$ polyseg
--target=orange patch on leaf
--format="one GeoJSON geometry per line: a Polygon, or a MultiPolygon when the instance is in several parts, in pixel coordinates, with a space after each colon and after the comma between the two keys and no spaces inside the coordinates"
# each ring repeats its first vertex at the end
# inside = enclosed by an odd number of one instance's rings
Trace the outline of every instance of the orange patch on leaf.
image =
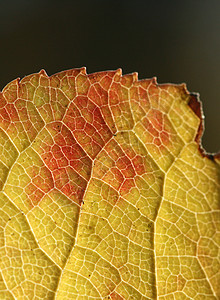
{"type": "Polygon", "coordinates": [[[43,191],[38,188],[38,186],[36,186],[31,183],[27,185],[25,189],[25,192],[28,197],[29,198],[32,205],[35,206],[38,204],[45,194],[43,191]]]}
{"type": "Polygon", "coordinates": [[[7,129],[11,122],[9,113],[8,112],[4,106],[1,110],[0,108],[0,123],[2,128],[6,130],[7,130],[7,129]]]}
{"type": "Polygon", "coordinates": [[[120,193],[122,196],[128,194],[132,188],[136,186],[134,180],[135,179],[126,179],[123,183],[120,188],[120,193]]]}
{"type": "Polygon", "coordinates": [[[150,108],[150,104],[148,91],[141,86],[139,86],[138,91],[138,95],[140,99],[141,107],[145,109],[144,110],[145,112],[149,110],[150,108]]]}
{"type": "Polygon", "coordinates": [[[132,160],[133,166],[134,164],[135,171],[138,175],[142,175],[142,174],[146,173],[146,168],[144,162],[144,158],[142,156],[138,155],[136,155],[132,160]]]}
{"type": "Polygon", "coordinates": [[[151,139],[148,141],[150,142],[157,145],[159,148],[162,147],[169,145],[170,139],[170,134],[166,128],[165,127],[165,115],[159,111],[155,109],[151,109],[147,115],[143,120],[143,124],[145,127],[147,131],[151,136],[151,139]]]}
{"type": "Polygon", "coordinates": [[[92,164],[91,159],[87,155],[82,148],[77,142],[68,128],[60,122],[54,122],[47,125],[47,128],[53,138],[52,141],[54,143],[45,145],[42,150],[41,156],[44,162],[49,169],[52,173],[54,180],[55,187],[61,190],[66,196],[71,198],[75,201],[79,203],[82,201],[83,194],[86,187],[87,182],[90,177],[92,164]]]}
{"type": "Polygon", "coordinates": [[[54,122],[47,126],[47,127],[53,136],[53,144],[48,146],[44,153],[40,154],[48,167],[51,171],[63,167],[72,166],[75,170],[75,171],[88,180],[90,175],[91,169],[91,161],[80,145],[77,142],[68,128],[59,122],[54,122]]]}
{"type": "Polygon", "coordinates": [[[70,198],[74,201],[79,204],[82,202],[83,195],[87,184],[87,181],[74,171],[71,167],[66,167],[68,168],[60,168],[54,171],[53,173],[55,185],[55,187],[63,192],[66,196],[70,198]]]}
{"type": "Polygon", "coordinates": [[[127,156],[126,157],[125,155],[121,157],[117,160],[116,164],[119,169],[124,176],[126,178],[130,178],[135,176],[135,172],[130,160],[129,160],[127,156]]]}
{"type": "Polygon", "coordinates": [[[114,167],[113,167],[104,175],[103,180],[105,182],[109,184],[114,188],[118,190],[123,182],[124,181],[124,177],[122,173],[118,168],[114,167]]]}
{"type": "Polygon", "coordinates": [[[33,165],[26,168],[26,171],[30,180],[30,181],[25,188],[25,192],[30,200],[33,206],[37,205],[44,195],[54,188],[54,184],[52,176],[50,171],[44,166],[38,167],[40,166],[33,165]]]}
{"type": "Polygon", "coordinates": [[[89,154],[94,159],[98,153],[111,137],[112,135],[110,130],[106,124],[102,116],[100,109],[92,102],[85,96],[81,96],[76,98],[69,108],[65,117],[64,122],[70,129],[72,133],[85,152],[89,154]]]}
{"type": "Polygon", "coordinates": [[[11,122],[12,123],[20,121],[18,113],[16,108],[14,104],[14,103],[12,104],[7,104],[6,107],[5,107],[8,114],[9,118],[11,122]]]}

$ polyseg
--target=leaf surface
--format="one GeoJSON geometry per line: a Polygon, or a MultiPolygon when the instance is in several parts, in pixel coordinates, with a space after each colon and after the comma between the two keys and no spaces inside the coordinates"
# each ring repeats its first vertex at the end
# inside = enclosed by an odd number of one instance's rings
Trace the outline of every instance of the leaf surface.
{"type": "Polygon", "coordinates": [[[154,79],[138,81],[136,73],[122,76],[121,70],[94,73],[88,76],[83,68],[61,72],[50,77],[43,71],[9,83],[0,94],[0,287],[0,299],[158,299],[162,300],[183,299],[220,299],[220,258],[219,253],[220,235],[220,191],[219,187],[220,167],[219,157],[206,154],[199,145],[203,129],[202,114],[197,95],[190,94],[184,85],[158,85],[154,79]]]}

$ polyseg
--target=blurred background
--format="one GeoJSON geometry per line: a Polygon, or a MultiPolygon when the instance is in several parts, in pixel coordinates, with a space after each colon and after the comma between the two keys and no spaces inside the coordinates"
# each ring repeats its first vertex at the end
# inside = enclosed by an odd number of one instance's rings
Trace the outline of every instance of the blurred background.
{"type": "Polygon", "coordinates": [[[186,0],[182,1],[170,0],[145,1],[135,0],[83,0],[79,1],[55,0],[10,0],[6,1],[0,0],[0,90],[13,79],[37,72],[44,67],[48,75],[72,68],[86,66],[89,74],[97,71],[112,70],[121,67],[124,73],[138,72],[140,79],[156,76],[159,83],[179,83],[186,82],[189,92],[199,92],[205,116],[205,131],[202,142],[204,148],[209,152],[217,152],[220,148],[220,27],[220,0],[186,0]]]}

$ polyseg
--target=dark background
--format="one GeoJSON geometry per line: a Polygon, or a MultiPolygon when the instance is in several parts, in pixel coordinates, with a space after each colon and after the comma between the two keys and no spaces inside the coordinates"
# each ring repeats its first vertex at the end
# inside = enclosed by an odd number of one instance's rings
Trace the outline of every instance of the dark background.
{"type": "Polygon", "coordinates": [[[112,69],[122,68],[124,73],[138,71],[140,79],[157,76],[159,83],[171,82],[176,83],[186,82],[188,89],[192,92],[199,92],[203,105],[206,129],[203,138],[203,146],[209,152],[217,152],[220,148],[220,82],[219,78],[220,70],[220,0],[186,0],[182,1],[174,0],[165,1],[115,0],[93,0],[75,1],[22,0],[6,1],[0,0],[0,90],[13,79],[37,72],[43,67],[49,75],[70,68],[86,66],[88,73],[112,69]]]}

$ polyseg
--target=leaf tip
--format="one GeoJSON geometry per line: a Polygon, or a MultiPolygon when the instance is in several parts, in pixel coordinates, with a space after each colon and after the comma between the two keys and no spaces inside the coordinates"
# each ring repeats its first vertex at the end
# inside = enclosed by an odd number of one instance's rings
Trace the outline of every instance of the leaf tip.
{"type": "Polygon", "coordinates": [[[39,75],[43,75],[44,76],[49,77],[45,70],[43,69],[41,69],[39,73],[39,75]]]}
{"type": "Polygon", "coordinates": [[[87,72],[86,67],[81,67],[80,70],[81,73],[85,75],[87,75],[87,72]]]}
{"type": "Polygon", "coordinates": [[[157,79],[158,78],[154,76],[153,78],[152,76],[152,84],[157,85],[158,85],[157,79]]]}
{"type": "Polygon", "coordinates": [[[138,80],[138,72],[133,72],[132,74],[133,78],[133,82],[137,82],[138,80]]]}
{"type": "Polygon", "coordinates": [[[116,75],[122,76],[122,69],[120,68],[119,67],[116,71],[116,75]]]}

